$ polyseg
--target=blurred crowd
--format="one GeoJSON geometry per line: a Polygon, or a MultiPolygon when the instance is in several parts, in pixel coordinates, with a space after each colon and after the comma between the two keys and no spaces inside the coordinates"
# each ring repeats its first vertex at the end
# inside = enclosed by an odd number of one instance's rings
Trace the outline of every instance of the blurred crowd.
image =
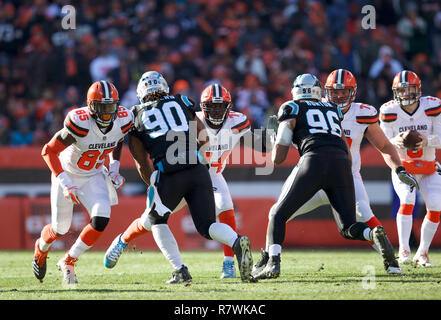
{"type": "Polygon", "coordinates": [[[297,75],[307,72],[317,75],[323,84],[329,72],[338,68],[346,68],[356,76],[358,84],[357,100],[379,107],[392,97],[391,86],[393,76],[404,68],[415,71],[421,77],[423,94],[441,97],[441,4],[436,0],[405,1],[395,0],[364,1],[360,0],[170,0],[166,1],[114,0],[105,1],[91,0],[38,0],[8,1],[0,0],[0,145],[43,145],[62,125],[66,112],[75,106],[84,106],[87,89],[94,80],[107,79],[113,82],[119,91],[121,104],[127,107],[137,104],[136,84],[143,71],[154,70],[161,72],[169,83],[172,93],[186,94],[198,103],[200,94],[205,86],[213,82],[221,82],[233,95],[234,109],[247,114],[256,128],[264,126],[267,117],[275,113],[282,102],[289,99],[292,82],[297,75]],[[361,9],[366,5],[373,5],[376,14],[375,29],[363,29],[361,21],[367,16],[361,9]],[[63,29],[63,20],[68,12],[61,8],[70,4],[75,10],[74,29],[63,29]]]}

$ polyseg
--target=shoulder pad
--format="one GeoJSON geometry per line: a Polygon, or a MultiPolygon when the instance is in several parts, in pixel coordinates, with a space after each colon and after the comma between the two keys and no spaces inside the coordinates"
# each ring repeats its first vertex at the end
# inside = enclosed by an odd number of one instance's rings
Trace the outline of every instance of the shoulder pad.
{"type": "Polygon", "coordinates": [[[376,108],[373,106],[360,103],[362,104],[358,104],[356,111],[356,122],[362,124],[368,124],[377,123],[379,119],[379,114],[376,108]]]}
{"type": "Polygon", "coordinates": [[[278,113],[278,121],[281,122],[288,119],[294,118],[298,115],[299,108],[298,104],[292,101],[287,101],[280,106],[278,113]]]}
{"type": "Polygon", "coordinates": [[[441,112],[441,101],[439,98],[430,96],[426,96],[421,98],[421,103],[424,102],[424,110],[426,115],[429,116],[438,116],[441,112]]]}
{"type": "Polygon", "coordinates": [[[134,122],[134,116],[132,112],[128,109],[122,106],[119,106],[117,114],[117,116],[120,122],[121,128],[122,133],[127,133],[131,128],[134,122]]]}
{"type": "Polygon", "coordinates": [[[195,105],[194,101],[190,98],[188,96],[177,94],[176,96],[177,100],[178,98],[183,102],[185,106],[190,107],[195,105]]]}
{"type": "Polygon", "coordinates": [[[89,130],[89,126],[90,116],[86,108],[77,108],[79,109],[74,109],[69,112],[66,117],[64,122],[64,126],[69,132],[75,136],[80,137],[87,137],[89,130]]]}
{"type": "Polygon", "coordinates": [[[238,112],[234,112],[233,115],[237,115],[237,117],[235,121],[235,123],[232,127],[232,131],[235,133],[237,133],[242,132],[251,127],[250,123],[246,115],[238,112]]]}

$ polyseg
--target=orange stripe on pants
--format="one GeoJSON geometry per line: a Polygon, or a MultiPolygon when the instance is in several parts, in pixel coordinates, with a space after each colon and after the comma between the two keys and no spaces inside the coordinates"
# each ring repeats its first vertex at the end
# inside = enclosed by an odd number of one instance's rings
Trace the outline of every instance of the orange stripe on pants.
{"type": "Polygon", "coordinates": [[[410,204],[401,204],[398,211],[398,214],[407,215],[412,215],[414,207],[414,205],[410,204]]]}
{"type": "Polygon", "coordinates": [[[441,212],[439,211],[432,211],[428,210],[426,214],[427,219],[432,222],[435,223],[439,223],[440,221],[440,216],[441,212]]]}

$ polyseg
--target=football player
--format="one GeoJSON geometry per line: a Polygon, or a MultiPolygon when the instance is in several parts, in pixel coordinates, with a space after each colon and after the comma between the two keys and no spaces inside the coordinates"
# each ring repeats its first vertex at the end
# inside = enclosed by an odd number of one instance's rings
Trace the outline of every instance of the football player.
{"type": "Polygon", "coordinates": [[[414,175],[420,187],[420,191],[425,203],[427,211],[421,227],[421,238],[418,250],[411,261],[409,239],[412,227],[412,214],[415,203],[416,191],[406,187],[394,171],[392,173],[392,182],[395,190],[400,200],[400,206],[396,218],[399,241],[399,262],[406,264],[414,262],[417,266],[432,267],[428,255],[429,248],[440,221],[441,203],[439,196],[441,192],[441,176],[437,173],[436,162],[436,149],[441,148],[441,100],[431,96],[422,96],[421,89],[421,82],[418,76],[412,71],[404,70],[395,75],[392,86],[393,99],[380,107],[380,125],[386,135],[397,149],[404,166],[408,172],[414,175]],[[417,130],[420,140],[412,150],[404,147],[404,134],[409,130],[417,130]]]}
{"type": "Polygon", "coordinates": [[[204,149],[210,145],[204,125],[195,114],[193,102],[187,97],[179,94],[170,97],[168,83],[158,72],[150,71],[142,75],[138,84],[137,93],[141,104],[133,108],[135,119],[135,127],[129,136],[129,146],[141,177],[149,187],[148,192],[147,207],[141,218],[135,220],[124,233],[117,236],[107,251],[104,259],[105,267],[113,268],[130,240],[147,230],[151,230],[158,246],[175,269],[169,283],[188,282],[192,280],[187,268],[182,261],[176,241],[167,224],[168,217],[184,199],[188,206],[196,228],[201,235],[207,239],[214,239],[230,247],[236,256],[242,281],[253,281],[251,274],[252,260],[249,237],[239,236],[228,224],[216,222],[216,207],[213,192],[213,187],[208,170],[205,164],[204,149]],[[197,137],[191,135],[191,125],[196,125],[197,137]],[[170,152],[176,143],[180,143],[179,152],[170,152]],[[152,174],[147,154],[149,154],[155,170],[152,174]],[[178,134],[178,139],[169,139],[178,134]],[[197,154],[196,161],[190,161],[197,154]],[[183,134],[185,139],[181,139],[183,134]]]}
{"type": "MultiPolygon", "coordinates": [[[[363,183],[360,172],[361,159],[360,154],[360,145],[364,136],[380,151],[387,165],[399,175],[400,179],[407,180],[407,183],[416,184],[416,183],[405,170],[395,148],[389,141],[381,129],[378,122],[379,116],[375,107],[361,103],[354,102],[357,90],[357,86],[356,79],[350,71],[343,69],[339,69],[329,73],[325,86],[325,96],[326,100],[340,106],[343,116],[342,125],[349,147],[352,159],[352,173],[354,181],[354,185],[356,204],[356,217],[357,221],[364,222],[372,229],[381,225],[380,221],[375,217],[370,206],[368,196],[363,183]]],[[[289,221],[298,216],[309,212],[322,205],[329,204],[329,199],[324,191],[320,190],[306,203],[287,220],[289,221]]],[[[253,273],[258,272],[258,270],[268,258],[267,248],[262,253],[262,259],[255,266],[253,273]]],[[[387,273],[401,273],[401,269],[387,264],[387,273]]],[[[377,249],[374,243],[370,243],[377,249]]]]}
{"type": "Polygon", "coordinates": [[[322,102],[322,88],[317,78],[311,74],[302,74],[295,79],[292,90],[293,100],[282,104],[278,113],[278,119],[280,123],[277,133],[276,144],[273,150],[272,159],[275,164],[281,164],[286,158],[291,144],[295,143],[301,156],[298,163],[284,184],[279,198],[270,210],[267,234],[268,259],[266,264],[253,276],[258,279],[275,278],[280,275],[281,250],[285,235],[285,225],[289,218],[320,190],[324,190],[330,202],[339,233],[346,239],[355,240],[373,241],[383,254],[384,264],[398,268],[393,249],[382,226],[377,226],[372,229],[365,223],[356,221],[355,196],[354,185],[351,167],[351,156],[341,123],[343,117],[339,106],[329,102],[322,102]]]}
{"type": "Polygon", "coordinates": [[[75,263],[82,254],[96,243],[109,222],[111,210],[111,206],[117,203],[117,195],[115,189],[122,188],[125,179],[119,174],[119,162],[124,138],[133,124],[133,115],[131,111],[119,105],[118,91],[112,83],[102,80],[92,84],[87,93],[87,106],[71,110],[67,115],[64,122],[64,127],[43,147],[42,156],[52,173],[51,196],[51,210],[52,216],[51,223],[45,226],[35,244],[34,258],[32,264],[34,274],[41,282],[46,273],[46,261],[51,245],[69,231],[71,224],[74,204],[82,204],[90,216],[90,223],[84,227],[75,243],[58,262],[57,266],[62,273],[64,281],[69,284],[78,283],[74,269],[75,263]],[[109,169],[105,168],[103,164],[108,155],[110,159],[109,169]]]}

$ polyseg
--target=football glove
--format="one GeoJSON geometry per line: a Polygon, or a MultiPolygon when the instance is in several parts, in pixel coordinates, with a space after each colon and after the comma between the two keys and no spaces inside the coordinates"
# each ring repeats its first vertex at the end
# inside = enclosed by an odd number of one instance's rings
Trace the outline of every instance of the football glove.
{"type": "Polygon", "coordinates": [[[125,182],[125,178],[119,174],[120,161],[114,160],[109,164],[109,168],[107,173],[110,178],[112,183],[116,190],[120,189],[124,184],[125,182]]]}
{"type": "Polygon", "coordinates": [[[412,193],[414,188],[416,188],[418,190],[419,190],[419,186],[417,180],[410,174],[406,171],[404,167],[400,166],[396,169],[396,174],[397,174],[400,181],[410,186],[410,190],[412,193]]]}
{"type": "Polygon", "coordinates": [[[120,189],[124,184],[126,179],[117,172],[109,172],[109,176],[112,182],[112,183],[116,190],[120,189]]]}
{"type": "Polygon", "coordinates": [[[80,204],[80,197],[84,195],[84,194],[77,186],[73,185],[72,181],[68,175],[64,172],[61,172],[57,177],[63,190],[63,194],[65,198],[71,201],[75,204],[80,204]]]}
{"type": "Polygon", "coordinates": [[[436,171],[440,176],[441,174],[441,165],[437,160],[436,162],[436,171]]]}
{"type": "Polygon", "coordinates": [[[272,147],[273,146],[275,145],[276,137],[279,124],[278,119],[276,115],[273,115],[268,118],[267,129],[270,134],[270,139],[272,147]]]}

